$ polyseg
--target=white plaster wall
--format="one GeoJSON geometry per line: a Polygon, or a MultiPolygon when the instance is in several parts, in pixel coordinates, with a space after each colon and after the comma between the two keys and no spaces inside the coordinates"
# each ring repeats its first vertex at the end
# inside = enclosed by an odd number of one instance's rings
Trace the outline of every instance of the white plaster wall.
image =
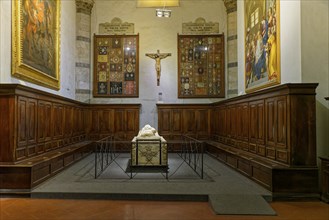
{"type": "Polygon", "coordinates": [[[301,60],[302,58],[302,82],[318,82],[316,101],[316,113],[317,119],[316,123],[317,125],[316,129],[317,133],[317,152],[319,156],[329,156],[329,102],[325,101],[324,97],[329,97],[329,46],[328,42],[329,37],[328,22],[329,2],[325,0],[316,0],[312,1],[302,1],[301,6],[301,17],[302,45],[301,49],[302,53],[301,60]]]}
{"type": "MultiPolygon", "coordinates": [[[[301,8],[299,0],[280,0],[280,31],[281,71],[281,84],[288,83],[298,83],[302,82],[301,67],[301,8]]],[[[238,64],[239,62],[238,73],[239,79],[238,86],[239,94],[245,94],[244,81],[244,1],[238,0],[237,4],[238,8],[238,64]]]]}
{"type": "Polygon", "coordinates": [[[1,51],[0,68],[0,83],[16,83],[21,84],[51,93],[74,99],[75,97],[75,84],[74,80],[75,62],[75,29],[71,29],[75,26],[75,20],[76,8],[74,0],[68,0],[62,1],[61,6],[61,46],[60,69],[60,77],[61,83],[59,91],[53,90],[40,86],[21,80],[11,77],[11,22],[12,10],[11,8],[12,0],[0,0],[0,24],[1,22],[0,31],[0,47],[1,51]]]}
{"type": "Polygon", "coordinates": [[[135,23],[135,34],[139,33],[139,98],[117,98],[113,99],[103,98],[92,99],[91,102],[96,103],[141,103],[142,105],[140,120],[141,127],[147,123],[157,128],[157,119],[156,104],[158,100],[158,93],[162,91],[162,95],[164,103],[210,103],[219,99],[178,99],[177,80],[177,34],[182,32],[182,23],[191,21],[193,22],[199,17],[205,18],[207,22],[219,22],[220,33],[223,31],[226,37],[226,16],[227,18],[226,9],[222,0],[216,0],[200,1],[192,0],[187,1],[182,0],[179,7],[172,7],[172,16],[169,18],[159,18],[155,16],[155,8],[136,8],[136,1],[108,1],[96,0],[92,13],[92,33],[98,34],[98,27],[99,23],[110,22],[114,17],[118,17],[124,22],[135,23]],[[155,61],[145,56],[145,53],[154,53],[158,48],[161,52],[172,53],[172,56],[161,61],[161,73],[160,86],[156,85],[155,61]]]}

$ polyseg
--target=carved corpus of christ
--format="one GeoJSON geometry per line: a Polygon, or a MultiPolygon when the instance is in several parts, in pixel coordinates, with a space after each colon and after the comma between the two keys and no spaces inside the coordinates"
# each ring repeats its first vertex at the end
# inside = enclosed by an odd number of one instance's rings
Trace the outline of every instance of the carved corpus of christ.
{"type": "Polygon", "coordinates": [[[171,53],[160,53],[160,50],[157,50],[157,53],[146,53],[145,55],[155,60],[155,68],[157,76],[157,86],[161,85],[160,84],[161,67],[161,59],[163,59],[169,56],[171,56],[171,53]]]}

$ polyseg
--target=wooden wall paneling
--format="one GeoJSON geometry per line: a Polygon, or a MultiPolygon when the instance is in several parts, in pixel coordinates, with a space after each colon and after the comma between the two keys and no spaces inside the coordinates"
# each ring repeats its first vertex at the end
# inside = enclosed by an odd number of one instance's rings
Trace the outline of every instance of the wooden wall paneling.
{"type": "Polygon", "coordinates": [[[37,142],[37,100],[35,99],[30,99],[29,97],[28,101],[27,110],[27,132],[28,137],[27,142],[28,145],[36,144],[37,142]]]}
{"type": "Polygon", "coordinates": [[[79,129],[80,112],[78,107],[74,106],[73,105],[72,112],[73,112],[72,115],[72,133],[74,140],[76,136],[79,135],[79,131],[80,127],[79,129]]]}
{"type": "Polygon", "coordinates": [[[265,151],[266,157],[270,158],[275,160],[276,156],[275,145],[276,147],[277,125],[276,127],[277,122],[277,118],[276,109],[277,109],[276,104],[277,98],[275,97],[273,98],[269,98],[265,100],[265,106],[266,112],[265,116],[266,120],[266,147],[265,151]]]}
{"type": "Polygon", "coordinates": [[[52,114],[51,116],[52,104],[49,102],[39,100],[38,103],[38,123],[37,142],[39,143],[43,143],[46,141],[52,140],[51,139],[51,122],[52,114]]]}
{"type": "Polygon", "coordinates": [[[216,107],[211,111],[211,121],[212,119],[211,128],[211,134],[214,135],[219,136],[220,134],[220,127],[221,129],[220,122],[220,109],[216,107]]]}
{"type": "Polygon", "coordinates": [[[223,140],[220,141],[223,143],[227,143],[224,141],[224,138],[228,135],[227,132],[227,123],[228,125],[227,114],[226,116],[227,111],[225,107],[225,106],[219,108],[219,134],[222,139],[223,137],[223,140]]]}
{"type": "Polygon", "coordinates": [[[259,118],[258,107],[257,102],[250,102],[249,105],[250,111],[249,136],[249,141],[250,139],[249,146],[249,151],[255,153],[257,152],[257,148],[258,132],[259,118]]]}
{"type": "Polygon", "coordinates": [[[170,109],[164,109],[160,108],[162,109],[158,109],[158,130],[159,134],[165,138],[166,139],[171,139],[170,134],[171,136],[172,118],[172,110],[170,109]]]}
{"type": "Polygon", "coordinates": [[[99,110],[97,109],[92,109],[91,112],[91,123],[90,134],[93,135],[93,138],[91,139],[98,138],[99,132],[99,118],[98,113],[99,115],[99,110]]]}
{"type": "Polygon", "coordinates": [[[64,145],[67,145],[72,143],[73,125],[73,110],[72,106],[65,105],[64,108],[64,145]]]}
{"type": "Polygon", "coordinates": [[[277,97],[269,98],[265,100],[266,106],[266,154],[269,158],[278,160],[279,161],[287,163],[288,162],[287,147],[287,111],[286,96],[279,96],[277,97]],[[277,150],[278,147],[281,150],[277,150]]]}
{"type": "Polygon", "coordinates": [[[312,166],[316,166],[317,162],[316,153],[316,148],[313,146],[316,146],[316,104],[315,93],[310,89],[304,91],[304,94],[298,95],[298,94],[290,96],[290,99],[288,99],[290,105],[289,111],[290,111],[288,116],[291,116],[289,122],[289,127],[291,128],[289,131],[289,137],[290,144],[289,148],[291,157],[290,161],[292,165],[312,166]]]}
{"type": "Polygon", "coordinates": [[[113,110],[107,109],[101,109],[103,110],[99,110],[99,124],[100,134],[104,137],[111,135],[113,132],[113,126],[110,125],[113,124],[113,110]]]}
{"type": "Polygon", "coordinates": [[[13,137],[17,137],[18,130],[16,126],[17,117],[18,115],[16,105],[16,100],[14,97],[6,96],[0,96],[0,152],[0,161],[7,162],[11,162],[15,161],[15,154],[17,145],[17,138],[13,138],[13,137]]]}
{"type": "Polygon", "coordinates": [[[116,138],[118,138],[124,140],[126,139],[126,113],[124,109],[115,109],[114,116],[114,131],[116,138]]]}
{"type": "Polygon", "coordinates": [[[79,108],[78,112],[79,111],[78,127],[79,128],[78,131],[80,135],[84,135],[85,133],[86,120],[84,116],[84,110],[83,108],[79,108]]]}
{"type": "Polygon", "coordinates": [[[256,153],[262,156],[265,156],[265,121],[265,117],[264,100],[255,100],[257,101],[253,101],[249,102],[249,116],[250,114],[249,122],[250,120],[249,127],[250,125],[249,132],[249,151],[255,153],[256,153]]]}
{"type": "Polygon", "coordinates": [[[84,125],[84,131],[86,135],[87,133],[87,136],[90,140],[90,136],[92,128],[92,110],[89,108],[83,108],[84,125]]]}
{"type": "Polygon", "coordinates": [[[237,134],[239,141],[239,148],[244,150],[247,151],[249,150],[249,143],[248,145],[249,139],[249,106],[248,102],[243,103],[239,104],[238,105],[236,112],[237,110],[237,134]]]}
{"type": "Polygon", "coordinates": [[[139,110],[137,109],[127,109],[126,112],[126,123],[125,121],[126,127],[127,137],[125,137],[129,140],[132,140],[134,136],[137,136],[139,129],[139,110]]]}
{"type": "Polygon", "coordinates": [[[210,134],[210,110],[206,108],[202,109],[198,109],[200,110],[196,111],[197,115],[196,131],[198,133],[196,134],[198,139],[204,139],[209,138],[210,134]]]}
{"type": "Polygon", "coordinates": [[[266,107],[266,117],[265,115],[266,121],[266,147],[275,147],[276,131],[276,121],[275,106],[276,98],[268,98],[270,99],[266,99],[265,103],[266,107]]]}
{"type": "MultiPolygon", "coordinates": [[[[179,116],[183,116],[183,131],[182,133],[191,137],[196,137],[197,127],[197,120],[198,120],[196,115],[198,110],[188,108],[190,109],[183,109],[182,115],[179,116]]],[[[177,129],[173,132],[179,132],[179,129],[177,129]]],[[[177,123],[180,120],[176,120],[177,123]]],[[[179,128],[178,126],[175,128],[179,128]]]]}
{"type": "Polygon", "coordinates": [[[224,126],[225,126],[226,134],[226,136],[228,139],[232,137],[232,130],[231,132],[232,128],[231,130],[232,125],[231,118],[231,108],[228,106],[226,106],[225,110],[225,114],[226,118],[224,126]]]}
{"type": "Polygon", "coordinates": [[[171,134],[172,138],[177,139],[178,137],[178,139],[182,138],[179,136],[182,135],[184,131],[183,130],[183,113],[182,109],[173,109],[172,112],[171,125],[172,123],[171,134]]]}
{"type": "Polygon", "coordinates": [[[65,118],[64,107],[62,104],[54,103],[53,106],[53,120],[52,118],[53,126],[53,139],[52,146],[53,150],[55,148],[61,147],[63,146],[64,130],[64,122],[65,118]]]}
{"type": "Polygon", "coordinates": [[[286,136],[287,128],[287,108],[286,97],[284,96],[282,97],[277,98],[276,103],[277,125],[276,123],[277,128],[276,131],[277,135],[276,140],[276,147],[283,148],[287,149],[287,134],[286,136]]]}
{"type": "Polygon", "coordinates": [[[17,144],[18,148],[21,148],[23,145],[23,147],[27,145],[27,117],[28,113],[27,112],[27,108],[28,102],[26,97],[24,97],[20,96],[19,98],[18,96],[18,100],[17,107],[18,105],[17,118],[17,130],[18,128],[17,135],[17,144]]]}
{"type": "Polygon", "coordinates": [[[229,108],[230,115],[228,123],[230,124],[230,130],[229,135],[230,133],[229,145],[236,147],[237,129],[237,107],[234,103],[233,105],[230,105],[229,108]]]}

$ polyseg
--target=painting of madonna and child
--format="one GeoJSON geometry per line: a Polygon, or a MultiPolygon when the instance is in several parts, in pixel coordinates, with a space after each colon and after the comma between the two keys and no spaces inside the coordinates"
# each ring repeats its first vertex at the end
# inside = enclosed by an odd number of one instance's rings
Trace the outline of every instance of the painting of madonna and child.
{"type": "Polygon", "coordinates": [[[280,83],[280,42],[279,35],[280,37],[279,28],[279,0],[246,0],[245,3],[245,88],[246,92],[250,92],[280,83]]]}

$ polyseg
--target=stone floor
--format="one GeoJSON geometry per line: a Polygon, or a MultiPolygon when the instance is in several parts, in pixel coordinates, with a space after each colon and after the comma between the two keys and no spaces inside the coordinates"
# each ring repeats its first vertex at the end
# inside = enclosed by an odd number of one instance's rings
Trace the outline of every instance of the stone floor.
{"type": "Polygon", "coordinates": [[[204,178],[202,179],[176,154],[169,154],[169,167],[168,180],[163,173],[134,173],[132,180],[129,173],[125,172],[129,158],[129,154],[122,154],[95,180],[95,157],[92,155],[80,161],[58,175],[44,183],[32,191],[32,198],[39,198],[93,199],[148,200],[193,201],[209,201],[214,211],[218,214],[244,214],[267,215],[274,215],[275,213],[265,200],[271,201],[271,193],[247,178],[239,174],[208,155],[204,155],[204,178]],[[229,204],[237,204],[237,207],[223,206],[223,202],[229,204]]]}

